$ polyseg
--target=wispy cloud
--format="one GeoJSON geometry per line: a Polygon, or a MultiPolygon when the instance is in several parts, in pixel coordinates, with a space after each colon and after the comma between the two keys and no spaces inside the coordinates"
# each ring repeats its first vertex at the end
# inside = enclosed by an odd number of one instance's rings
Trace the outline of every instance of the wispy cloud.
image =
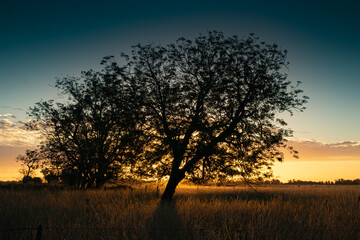
{"type": "Polygon", "coordinates": [[[15,126],[15,125],[11,120],[7,119],[0,119],[0,129],[5,130],[9,129],[15,126]]]}
{"type": "Polygon", "coordinates": [[[9,114],[3,119],[0,118],[0,146],[19,147],[34,147],[39,144],[39,132],[27,130],[26,125],[25,127],[26,121],[14,121],[15,116],[9,114]]]}
{"type": "Polygon", "coordinates": [[[5,109],[9,109],[19,111],[25,111],[25,109],[17,107],[7,106],[0,106],[0,108],[5,109]]]}
{"type": "Polygon", "coordinates": [[[0,118],[16,118],[16,116],[15,115],[10,113],[5,113],[7,114],[0,114],[0,118]]]}
{"type": "MultiPolygon", "coordinates": [[[[360,161],[360,141],[346,141],[335,143],[328,143],[320,141],[308,139],[297,139],[295,140],[291,140],[287,143],[292,146],[299,151],[300,155],[300,161],[335,161],[333,160],[340,161],[360,161]]],[[[291,160],[290,156],[288,159],[291,160]]]]}
{"type": "Polygon", "coordinates": [[[347,148],[356,148],[360,147],[360,141],[345,141],[341,142],[332,144],[327,144],[332,147],[347,148]]]}

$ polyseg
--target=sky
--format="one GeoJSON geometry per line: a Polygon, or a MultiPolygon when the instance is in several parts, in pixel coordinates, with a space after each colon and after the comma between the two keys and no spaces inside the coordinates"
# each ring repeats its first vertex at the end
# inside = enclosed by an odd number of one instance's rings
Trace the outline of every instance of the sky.
{"type": "Polygon", "coordinates": [[[41,99],[56,99],[58,95],[54,87],[55,78],[68,75],[79,75],[82,70],[99,69],[102,57],[110,55],[119,56],[121,52],[129,53],[131,46],[140,43],[170,43],[181,37],[193,39],[201,33],[205,34],[210,30],[222,31],[227,36],[237,35],[242,38],[253,32],[267,43],[276,43],[283,49],[288,50],[289,68],[287,72],[289,80],[302,82],[301,88],[310,99],[304,112],[296,112],[293,116],[283,115],[288,123],[288,127],[294,130],[294,137],[288,140],[300,153],[300,159],[286,157],[285,162],[274,165],[274,175],[285,182],[290,179],[313,180],[322,181],[340,178],[351,179],[360,178],[360,93],[360,16],[358,12],[360,5],[357,1],[306,1],[279,1],[275,0],[233,1],[224,0],[220,1],[112,1],[89,0],[79,1],[13,1],[2,2],[0,12],[0,180],[17,180],[19,165],[14,158],[28,149],[35,148],[38,143],[36,135],[25,130],[24,124],[28,119],[26,111],[41,99]]]}

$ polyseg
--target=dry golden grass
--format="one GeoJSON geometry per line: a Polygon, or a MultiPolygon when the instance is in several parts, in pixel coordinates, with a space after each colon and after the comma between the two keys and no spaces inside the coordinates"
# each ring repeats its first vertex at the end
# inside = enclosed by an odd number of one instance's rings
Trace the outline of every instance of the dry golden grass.
{"type": "Polygon", "coordinates": [[[82,191],[60,190],[0,190],[0,239],[34,239],[36,230],[2,231],[6,229],[35,228],[40,224],[44,227],[42,239],[201,239],[360,239],[360,187],[352,186],[300,186],[257,187],[257,193],[248,188],[236,187],[193,187],[181,186],[177,190],[173,201],[169,204],[161,204],[155,188],[144,187],[134,190],[96,190],[82,191]]]}

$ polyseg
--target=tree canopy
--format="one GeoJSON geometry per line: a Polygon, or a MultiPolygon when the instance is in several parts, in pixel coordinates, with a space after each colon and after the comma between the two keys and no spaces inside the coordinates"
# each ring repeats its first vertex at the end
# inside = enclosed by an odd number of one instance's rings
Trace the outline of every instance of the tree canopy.
{"type": "Polygon", "coordinates": [[[130,55],[122,54],[121,66],[112,56],[104,58],[102,62],[104,69],[99,72],[90,71],[83,73],[82,79],[72,78],[64,78],[57,81],[57,87],[71,98],[67,103],[39,102],[30,114],[43,122],[43,129],[47,129],[44,148],[56,156],[49,156],[53,164],[60,164],[64,173],[69,172],[91,185],[95,182],[100,185],[116,173],[118,164],[126,166],[129,172],[146,176],[159,177],[170,176],[162,198],[167,200],[171,199],[179,182],[186,178],[198,181],[211,178],[222,178],[238,176],[246,179],[256,176],[269,176],[272,162],[284,159],[280,148],[287,148],[296,156],[296,151],[286,145],[286,140],[292,133],[286,126],[286,122],[277,116],[282,112],[303,111],[307,98],[299,87],[300,82],[293,84],[288,80],[284,68],[287,69],[286,50],[281,50],[278,45],[261,42],[253,33],[243,40],[236,36],[226,37],[220,32],[213,31],[192,40],[181,38],[174,43],[164,46],[151,44],[134,46],[130,55]]]}
{"type": "Polygon", "coordinates": [[[62,95],[68,97],[63,102],[45,101],[40,101],[31,110],[30,115],[35,119],[34,126],[43,130],[44,140],[41,145],[42,156],[46,160],[48,168],[44,171],[49,174],[56,174],[65,182],[79,188],[85,188],[93,186],[99,187],[109,180],[120,174],[132,151],[128,148],[136,141],[133,120],[137,118],[132,114],[131,103],[119,85],[105,72],[96,72],[91,70],[83,73],[80,78],[72,77],[65,77],[57,80],[56,85],[62,95]]]}
{"type": "Polygon", "coordinates": [[[284,157],[277,147],[284,146],[285,138],[292,133],[283,127],[287,124],[282,120],[276,118],[278,113],[286,111],[291,113],[295,110],[302,111],[307,98],[300,96],[302,90],[298,89],[298,83],[293,86],[282,69],[287,66],[286,53],[275,44],[265,44],[252,34],[246,39],[240,39],[236,36],[226,38],[221,32],[214,31],[205,36],[199,36],[193,41],[182,38],[164,47],[157,45],[138,45],[134,47],[131,56],[126,56],[127,62],[124,73],[136,88],[137,98],[148,127],[144,132],[160,145],[159,149],[164,152],[161,158],[149,159],[152,165],[167,169],[170,176],[163,198],[171,199],[178,183],[188,175],[197,175],[201,168],[203,173],[220,173],[245,176],[253,174],[260,168],[275,160],[280,160],[284,157]]]}

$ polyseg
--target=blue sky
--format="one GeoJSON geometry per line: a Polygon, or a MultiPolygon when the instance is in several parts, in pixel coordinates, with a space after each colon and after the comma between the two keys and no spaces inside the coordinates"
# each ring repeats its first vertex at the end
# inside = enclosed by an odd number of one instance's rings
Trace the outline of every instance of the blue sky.
{"type": "MultiPolygon", "coordinates": [[[[356,1],[228,1],[120,1],[63,1],[8,1],[0,6],[0,117],[3,121],[7,112],[16,116],[7,120],[14,122],[26,120],[26,112],[36,101],[58,97],[53,86],[56,77],[67,75],[79,75],[82,70],[97,69],[102,57],[109,55],[119,56],[121,52],[129,52],[130,46],[139,43],[160,42],[164,44],[171,42],[180,37],[193,38],[200,33],[206,34],[207,30],[218,30],[229,36],[233,35],[244,36],[252,32],[267,42],[275,42],[288,51],[289,68],[288,72],[290,80],[303,82],[302,87],[310,99],[307,110],[303,113],[297,113],[292,117],[285,116],[291,128],[295,129],[295,137],[301,139],[311,139],[317,142],[336,143],[346,141],[360,141],[360,93],[360,16],[358,12],[360,4],[356,1]]],[[[11,126],[4,123],[0,127],[3,134],[7,131],[4,126],[11,126]]]]}

